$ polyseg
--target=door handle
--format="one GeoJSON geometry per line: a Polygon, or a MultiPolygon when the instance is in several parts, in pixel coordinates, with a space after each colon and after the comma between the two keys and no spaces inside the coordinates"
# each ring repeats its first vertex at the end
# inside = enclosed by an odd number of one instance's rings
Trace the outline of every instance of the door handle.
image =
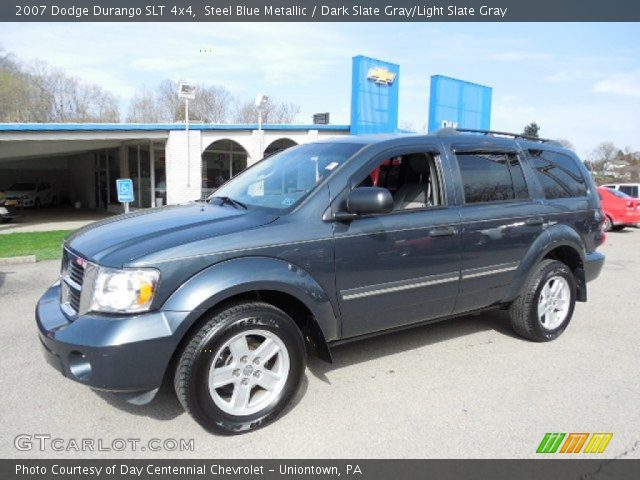
{"type": "Polygon", "coordinates": [[[437,227],[430,230],[429,231],[429,235],[430,237],[434,237],[451,236],[456,234],[457,233],[457,229],[453,227],[437,227]]]}
{"type": "Polygon", "coordinates": [[[525,220],[525,224],[529,226],[533,226],[542,225],[544,224],[544,218],[542,217],[530,217],[525,220]]]}

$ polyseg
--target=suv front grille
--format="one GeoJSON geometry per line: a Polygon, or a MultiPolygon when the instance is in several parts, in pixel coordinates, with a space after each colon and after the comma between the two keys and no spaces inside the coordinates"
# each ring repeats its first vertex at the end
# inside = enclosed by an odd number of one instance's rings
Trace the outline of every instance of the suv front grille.
{"type": "Polygon", "coordinates": [[[75,315],[79,312],[80,308],[82,290],[82,286],[84,282],[85,270],[88,261],[74,254],[68,250],[64,248],[63,255],[61,277],[62,284],[61,293],[61,303],[63,307],[75,315]]]}

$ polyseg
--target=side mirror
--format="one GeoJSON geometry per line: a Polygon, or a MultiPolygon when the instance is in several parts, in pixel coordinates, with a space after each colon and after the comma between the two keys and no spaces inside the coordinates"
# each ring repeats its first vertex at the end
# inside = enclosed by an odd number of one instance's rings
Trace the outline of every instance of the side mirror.
{"type": "Polygon", "coordinates": [[[389,213],[394,209],[394,202],[391,194],[386,188],[372,187],[358,187],[351,192],[347,198],[346,203],[346,212],[336,212],[332,218],[337,221],[348,221],[360,215],[389,213]]]}

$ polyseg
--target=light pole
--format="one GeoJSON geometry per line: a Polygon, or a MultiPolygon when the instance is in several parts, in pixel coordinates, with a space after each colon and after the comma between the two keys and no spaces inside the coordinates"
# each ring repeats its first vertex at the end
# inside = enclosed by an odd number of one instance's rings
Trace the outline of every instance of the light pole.
{"type": "Polygon", "coordinates": [[[192,84],[181,82],[179,86],[178,96],[185,100],[185,127],[187,142],[187,161],[188,165],[187,178],[187,187],[190,188],[191,186],[190,156],[189,121],[189,100],[194,100],[195,96],[196,86],[192,84]]]}
{"type": "Polygon", "coordinates": [[[256,97],[255,101],[255,105],[258,110],[258,125],[259,139],[260,155],[260,159],[262,159],[264,155],[264,144],[262,123],[263,117],[262,119],[263,110],[267,103],[269,99],[266,95],[259,93],[256,97]]]}

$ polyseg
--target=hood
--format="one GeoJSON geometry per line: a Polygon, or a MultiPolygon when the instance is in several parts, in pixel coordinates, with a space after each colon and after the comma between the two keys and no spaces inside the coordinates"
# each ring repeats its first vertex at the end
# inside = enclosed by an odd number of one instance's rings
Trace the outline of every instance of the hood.
{"type": "MultiPolygon", "coordinates": [[[[65,242],[66,246],[90,261],[104,266],[119,267],[150,254],[178,246],[184,246],[188,252],[188,243],[221,236],[258,227],[274,221],[277,217],[260,210],[241,210],[226,205],[222,206],[204,203],[195,203],[189,205],[164,207],[139,211],[106,219],[89,225],[73,233],[65,242]]],[[[221,239],[211,243],[211,253],[230,247],[221,239]]]]}

